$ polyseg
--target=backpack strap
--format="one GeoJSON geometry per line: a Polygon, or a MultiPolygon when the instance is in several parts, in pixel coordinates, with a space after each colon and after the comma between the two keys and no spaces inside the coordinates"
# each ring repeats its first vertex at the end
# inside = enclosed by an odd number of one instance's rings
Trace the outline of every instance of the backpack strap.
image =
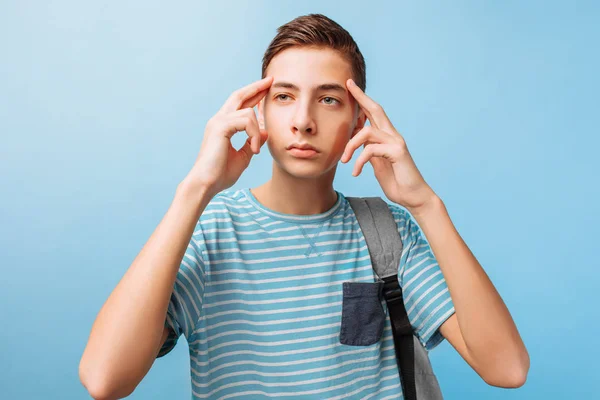
{"type": "MultiPolygon", "coordinates": [[[[415,340],[412,327],[408,318],[404,303],[402,291],[398,279],[398,272],[403,245],[393,216],[386,202],[381,197],[346,197],[354,211],[368,247],[373,268],[377,276],[384,281],[383,291],[389,311],[395,346],[396,359],[400,370],[400,375],[404,398],[408,400],[417,400],[417,392],[415,374],[415,340]]],[[[423,361],[428,363],[428,357],[423,361]]]]}
{"type": "Polygon", "coordinates": [[[367,243],[374,271],[379,278],[385,280],[386,277],[397,276],[403,245],[397,229],[397,225],[386,203],[379,197],[360,198],[354,197],[349,197],[348,200],[355,213],[361,229],[367,243]]]}

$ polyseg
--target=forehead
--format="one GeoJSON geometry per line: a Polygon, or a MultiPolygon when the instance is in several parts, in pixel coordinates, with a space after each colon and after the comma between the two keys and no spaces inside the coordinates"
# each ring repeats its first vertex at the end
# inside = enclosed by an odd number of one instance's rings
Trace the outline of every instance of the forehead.
{"type": "Polygon", "coordinates": [[[274,81],[284,81],[294,83],[300,87],[311,87],[323,82],[335,82],[345,87],[346,80],[352,77],[351,64],[336,51],[328,48],[300,47],[291,47],[277,54],[271,61],[266,71],[266,76],[274,76],[274,81]]]}

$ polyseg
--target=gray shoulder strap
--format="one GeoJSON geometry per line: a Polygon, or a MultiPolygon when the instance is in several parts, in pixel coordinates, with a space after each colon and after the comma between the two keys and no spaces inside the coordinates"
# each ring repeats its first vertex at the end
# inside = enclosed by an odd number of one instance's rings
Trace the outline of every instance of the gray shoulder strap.
{"type": "MultiPolygon", "coordinates": [[[[346,197],[354,211],[368,246],[373,268],[380,279],[397,274],[403,246],[400,235],[397,230],[397,225],[386,202],[379,197],[346,197]]],[[[416,335],[402,336],[396,326],[409,323],[401,296],[402,303],[392,303],[386,298],[388,306],[394,339],[394,343],[405,400],[444,400],[437,378],[434,374],[429,358],[428,352],[420,342],[416,335]]]]}
{"type": "Polygon", "coordinates": [[[346,197],[354,211],[368,246],[369,251],[374,271],[380,279],[393,275],[397,275],[403,246],[394,218],[386,202],[381,197],[346,197]]]}

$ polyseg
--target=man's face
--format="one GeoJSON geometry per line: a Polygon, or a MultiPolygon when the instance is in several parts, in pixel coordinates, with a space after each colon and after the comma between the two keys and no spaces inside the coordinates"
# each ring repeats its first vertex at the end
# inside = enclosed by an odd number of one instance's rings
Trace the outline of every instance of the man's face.
{"type": "Polygon", "coordinates": [[[274,56],[267,69],[266,76],[274,76],[272,87],[258,106],[259,122],[268,132],[267,144],[274,161],[284,170],[292,176],[304,178],[317,178],[336,167],[350,138],[361,129],[365,121],[364,113],[358,107],[356,102],[347,89],[345,82],[352,77],[351,65],[336,52],[326,48],[320,49],[304,47],[291,47],[274,56]],[[317,153],[313,155],[300,153],[287,148],[295,143],[308,144],[316,148],[317,153]]]}

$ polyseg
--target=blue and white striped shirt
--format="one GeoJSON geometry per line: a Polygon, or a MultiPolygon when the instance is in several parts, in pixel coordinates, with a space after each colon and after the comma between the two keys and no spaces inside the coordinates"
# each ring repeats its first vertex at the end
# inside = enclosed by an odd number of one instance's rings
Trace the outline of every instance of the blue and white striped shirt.
{"type": "MultiPolygon", "coordinates": [[[[165,326],[173,329],[157,357],[162,357],[174,347],[182,333],[189,343],[193,399],[267,398],[294,399],[398,399],[402,392],[387,304],[381,300],[387,316],[381,341],[369,346],[353,346],[341,344],[339,339],[341,319],[343,282],[376,282],[376,276],[372,268],[366,243],[353,210],[344,195],[339,192],[336,204],[324,213],[312,215],[283,214],[269,209],[259,203],[249,189],[223,191],[214,197],[201,215],[180,266],[168,308],[165,326]]],[[[430,350],[444,339],[437,328],[455,312],[445,279],[423,233],[404,208],[388,203],[397,224],[404,246],[399,268],[399,278],[409,319],[420,341],[430,350]]]]}

